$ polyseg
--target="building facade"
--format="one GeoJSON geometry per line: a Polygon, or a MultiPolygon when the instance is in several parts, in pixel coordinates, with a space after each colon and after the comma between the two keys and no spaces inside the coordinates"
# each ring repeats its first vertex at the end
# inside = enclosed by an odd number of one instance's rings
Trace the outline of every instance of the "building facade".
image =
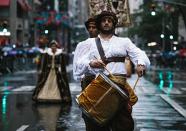
{"type": "Polygon", "coordinates": [[[30,1],[24,0],[1,0],[0,3],[0,14],[1,32],[3,32],[0,38],[1,39],[1,44],[4,45],[10,44],[14,44],[18,46],[25,46],[29,44],[30,34],[29,34],[30,18],[30,12],[32,9],[31,4],[30,6],[30,1]],[[5,38],[6,36],[6,39],[3,39],[2,41],[2,36],[5,38]]]}

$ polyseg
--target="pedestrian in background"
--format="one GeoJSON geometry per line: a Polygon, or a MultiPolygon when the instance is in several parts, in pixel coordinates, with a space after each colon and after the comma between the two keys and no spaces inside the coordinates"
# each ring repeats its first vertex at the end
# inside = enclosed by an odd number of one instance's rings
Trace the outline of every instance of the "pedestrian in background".
{"type": "MultiPolygon", "coordinates": [[[[79,43],[78,44],[75,50],[73,62],[73,75],[75,80],[77,80],[81,81],[81,85],[82,91],[95,77],[95,76],[92,71],[87,72],[84,74],[82,74],[80,70],[81,70],[81,63],[79,66],[79,61],[85,54],[89,52],[90,47],[89,43],[88,43],[85,41],[87,40],[83,41],[79,43]]],[[[85,23],[85,26],[89,34],[89,38],[93,38],[97,37],[98,33],[98,31],[96,27],[96,21],[94,17],[89,18],[85,23]]],[[[84,120],[85,118],[85,124],[86,122],[87,120],[86,121],[86,117],[83,113],[82,116],[84,120]]],[[[86,124],[85,125],[87,130],[88,130],[87,124],[86,124]]]]}
{"type": "Polygon", "coordinates": [[[49,43],[48,38],[46,36],[42,36],[38,42],[39,49],[38,49],[36,57],[34,58],[34,62],[37,66],[37,72],[38,76],[37,77],[37,81],[41,81],[39,80],[42,79],[43,75],[42,77],[43,72],[42,74],[43,63],[44,57],[46,53],[48,47],[47,46],[49,43]]]}
{"type": "MultiPolygon", "coordinates": [[[[99,74],[99,72],[103,72],[105,74],[111,79],[111,78],[107,70],[114,76],[115,79],[113,81],[124,90],[127,95],[128,93],[129,100],[122,99],[117,112],[112,118],[106,125],[99,125],[95,123],[88,117],[85,119],[86,129],[88,131],[133,131],[134,127],[134,122],[131,114],[132,112],[132,106],[138,101],[133,90],[128,84],[126,80],[127,76],[126,75],[127,72],[124,64],[124,60],[128,53],[130,59],[134,64],[136,69],[136,73],[137,73],[139,77],[143,76],[143,73],[147,68],[150,64],[150,62],[146,54],[141,50],[133,44],[129,38],[124,38],[114,35],[116,26],[118,20],[116,16],[113,12],[104,11],[100,14],[96,16],[96,26],[100,33],[97,38],[90,38],[85,41],[85,43],[89,43],[90,47],[89,48],[89,52],[85,54],[81,58],[77,63],[79,64],[79,69],[77,74],[85,74],[91,72],[95,75],[99,74]],[[104,52],[104,58],[100,54],[96,42],[99,39],[104,52]],[[131,100],[132,97],[135,97],[134,101],[131,100]],[[121,82],[118,85],[117,81],[121,82]]],[[[75,72],[78,69],[74,68],[75,72]]],[[[103,103],[106,104],[111,104],[109,103],[103,103]]],[[[95,94],[98,92],[94,92],[95,94]]]]}
{"type": "MultiPolygon", "coordinates": [[[[81,65],[79,65],[78,61],[88,52],[89,52],[90,47],[89,43],[88,43],[85,41],[87,40],[83,41],[79,43],[78,44],[75,50],[73,62],[73,75],[75,80],[80,80],[81,82],[81,86],[83,90],[95,77],[91,71],[86,73],[87,74],[83,74],[79,73],[82,71],[80,71],[81,69],[81,65]]],[[[93,38],[97,37],[98,33],[98,31],[96,27],[96,22],[94,17],[89,18],[85,23],[85,26],[89,34],[89,38],[93,38]]]]}
{"type": "Polygon", "coordinates": [[[33,94],[33,100],[37,102],[65,102],[70,103],[71,101],[71,95],[69,87],[69,85],[67,77],[66,66],[62,49],[58,49],[58,43],[54,40],[50,43],[50,47],[46,52],[44,56],[43,65],[41,75],[42,76],[37,83],[36,87],[33,94]]]}

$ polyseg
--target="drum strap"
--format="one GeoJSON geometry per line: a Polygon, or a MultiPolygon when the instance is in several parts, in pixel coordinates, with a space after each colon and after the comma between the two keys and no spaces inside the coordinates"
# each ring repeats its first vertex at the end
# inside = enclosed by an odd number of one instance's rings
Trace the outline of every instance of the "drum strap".
{"type": "Polygon", "coordinates": [[[104,63],[107,64],[111,62],[124,62],[125,61],[125,57],[112,57],[106,58],[103,48],[101,44],[100,38],[98,37],[96,38],[95,39],[97,48],[101,58],[104,63]]]}

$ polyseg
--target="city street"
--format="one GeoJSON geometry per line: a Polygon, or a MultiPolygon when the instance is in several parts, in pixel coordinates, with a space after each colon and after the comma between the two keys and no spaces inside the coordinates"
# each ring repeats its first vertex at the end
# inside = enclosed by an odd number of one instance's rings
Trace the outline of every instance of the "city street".
{"type": "MultiPolygon", "coordinates": [[[[138,72],[131,75],[127,80],[131,87],[135,87],[135,92],[138,97],[138,101],[132,108],[132,115],[134,119],[134,131],[186,131],[186,0],[0,0],[0,107],[0,131],[85,131],[85,124],[82,116],[82,112],[76,100],[77,95],[81,93],[81,83],[74,80],[73,77],[84,75],[85,80],[82,85],[86,84],[92,79],[93,73],[105,69],[109,74],[109,78],[114,78],[110,82],[121,85],[126,84],[125,77],[130,76],[130,72],[138,72]],[[113,73],[116,77],[110,77],[113,73]],[[143,77],[138,78],[137,74],[143,77]],[[72,99],[72,103],[68,102],[72,99]]],[[[130,125],[125,120],[117,118],[112,119],[117,121],[117,124],[113,123],[109,124],[108,128],[112,124],[111,130],[119,130],[118,127],[123,129],[123,124],[130,125]]],[[[110,107],[102,106],[105,109],[113,109],[116,99],[109,96],[110,100],[106,99],[106,104],[110,107]],[[114,103],[112,107],[110,103],[114,103]]],[[[105,89],[105,84],[99,84],[99,89],[90,93],[95,92],[97,96],[101,94],[100,85],[105,89]]],[[[96,102],[95,106],[100,105],[100,100],[90,100],[87,98],[90,102],[96,102]]],[[[136,100],[133,94],[129,91],[128,93],[131,99],[136,100]]],[[[120,107],[125,104],[120,104],[122,99],[117,99],[120,107]]],[[[117,117],[122,113],[116,115],[112,113],[107,113],[117,117]]],[[[109,90],[114,92],[111,88],[105,93],[110,95],[109,90]]],[[[121,92],[129,89],[122,89],[118,88],[121,92]]],[[[88,127],[89,131],[93,127],[88,127]]]]}
{"type": "MultiPolygon", "coordinates": [[[[69,65],[67,69],[69,73],[70,85],[71,92],[73,99],[72,105],[58,104],[38,104],[34,103],[31,99],[32,91],[35,87],[36,79],[36,70],[22,71],[16,72],[13,74],[0,77],[1,104],[0,113],[0,127],[1,131],[67,131],[84,131],[85,129],[84,123],[81,117],[81,111],[75,101],[75,97],[80,91],[80,84],[72,80],[72,65],[69,65]]],[[[158,82],[156,85],[146,79],[154,71],[150,70],[152,71],[148,72],[145,78],[140,78],[135,91],[138,94],[139,100],[133,108],[133,115],[135,122],[135,131],[185,131],[186,127],[186,105],[184,101],[186,98],[186,87],[183,86],[186,84],[184,80],[180,81],[175,81],[176,85],[177,86],[173,86],[171,91],[166,84],[162,87],[160,87],[158,82]]],[[[133,86],[137,78],[136,74],[129,79],[129,83],[133,86]]]]}

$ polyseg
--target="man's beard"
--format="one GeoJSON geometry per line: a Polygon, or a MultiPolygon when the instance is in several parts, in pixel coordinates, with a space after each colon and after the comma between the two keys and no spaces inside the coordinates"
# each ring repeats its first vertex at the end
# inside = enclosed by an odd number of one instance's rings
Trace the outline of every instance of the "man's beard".
{"type": "Polygon", "coordinates": [[[104,34],[114,34],[114,32],[115,28],[113,27],[108,30],[104,30],[103,28],[100,28],[100,32],[104,34]]]}

